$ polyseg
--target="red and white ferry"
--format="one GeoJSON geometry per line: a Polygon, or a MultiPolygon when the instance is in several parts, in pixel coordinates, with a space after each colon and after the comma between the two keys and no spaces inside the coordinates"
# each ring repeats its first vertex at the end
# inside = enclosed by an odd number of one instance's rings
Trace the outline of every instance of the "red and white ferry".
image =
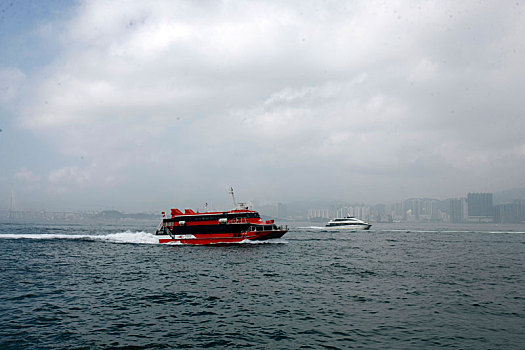
{"type": "Polygon", "coordinates": [[[210,212],[195,212],[190,209],[185,209],[183,213],[180,209],[171,209],[170,218],[163,212],[163,219],[156,231],[156,236],[161,243],[191,244],[196,245],[237,243],[246,240],[254,240],[259,241],[280,238],[288,231],[287,227],[282,227],[275,225],[274,220],[269,220],[263,221],[257,211],[251,210],[243,203],[236,204],[232,188],[231,192],[236,209],[228,211],[210,212]]]}

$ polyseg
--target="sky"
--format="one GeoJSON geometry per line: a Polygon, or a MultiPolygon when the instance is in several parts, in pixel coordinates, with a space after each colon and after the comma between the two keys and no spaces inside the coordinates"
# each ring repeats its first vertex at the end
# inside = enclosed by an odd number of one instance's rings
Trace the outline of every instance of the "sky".
{"type": "Polygon", "coordinates": [[[17,209],[158,211],[171,207],[199,207],[205,202],[224,210],[232,206],[227,190],[233,185],[237,199],[260,204],[299,201],[328,200],[372,204],[416,197],[445,198],[462,197],[469,192],[493,192],[525,186],[525,2],[519,1],[126,1],[27,1],[1,0],[0,11],[0,208],[7,208],[13,192],[17,209]]]}

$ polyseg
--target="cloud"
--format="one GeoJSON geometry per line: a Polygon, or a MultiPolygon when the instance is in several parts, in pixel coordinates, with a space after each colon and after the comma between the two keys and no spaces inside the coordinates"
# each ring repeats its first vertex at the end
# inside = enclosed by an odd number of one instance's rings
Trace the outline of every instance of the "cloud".
{"type": "Polygon", "coordinates": [[[13,100],[18,96],[20,88],[24,84],[25,76],[23,72],[18,69],[10,67],[6,68],[0,68],[0,103],[5,104],[13,100]]]}
{"type": "Polygon", "coordinates": [[[40,181],[40,176],[37,175],[25,168],[21,168],[21,169],[14,173],[13,178],[17,180],[20,180],[27,183],[36,183],[40,181]]]}
{"type": "Polygon", "coordinates": [[[68,185],[72,184],[79,187],[82,187],[89,183],[92,176],[88,170],[75,166],[70,166],[54,170],[50,173],[49,178],[49,182],[64,188],[68,185]]]}
{"type": "Polygon", "coordinates": [[[409,71],[409,75],[408,77],[409,81],[412,81],[420,83],[436,78],[438,74],[439,70],[439,66],[438,64],[427,59],[424,58],[414,66],[414,68],[409,71]]]}
{"type": "MultiPolygon", "coordinates": [[[[524,87],[523,11],[510,5],[467,3],[399,2],[264,2],[191,2],[177,1],[131,2],[83,1],[58,35],[61,51],[43,73],[32,78],[34,88],[21,117],[26,128],[52,139],[62,154],[73,159],[83,158],[83,164],[57,164],[48,177],[50,186],[64,185],[73,188],[105,186],[110,183],[148,193],[164,184],[201,188],[203,192],[215,193],[220,186],[239,182],[253,197],[280,196],[288,198],[329,178],[322,188],[329,193],[365,199],[402,196],[429,183],[440,183],[427,195],[458,192],[465,181],[443,184],[442,179],[482,172],[497,164],[504,173],[523,172],[524,123],[520,94],[524,87]],[[357,179],[365,190],[377,186],[373,195],[348,184],[348,179],[357,179]],[[274,190],[256,192],[256,183],[274,190]],[[404,193],[393,188],[409,188],[404,193]]],[[[10,72],[12,81],[23,81],[23,73],[10,72]]]]}

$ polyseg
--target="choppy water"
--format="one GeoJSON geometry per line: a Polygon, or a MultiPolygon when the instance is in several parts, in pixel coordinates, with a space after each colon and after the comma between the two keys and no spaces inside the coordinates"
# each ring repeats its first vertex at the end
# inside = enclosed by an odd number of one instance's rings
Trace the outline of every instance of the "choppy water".
{"type": "Polygon", "coordinates": [[[221,246],[172,246],[155,244],[151,233],[153,226],[0,224],[0,349],[141,348],[232,348],[297,349],[400,348],[523,349],[525,342],[525,227],[475,226],[374,226],[370,232],[336,232],[314,227],[295,227],[281,239],[268,243],[221,246]]]}

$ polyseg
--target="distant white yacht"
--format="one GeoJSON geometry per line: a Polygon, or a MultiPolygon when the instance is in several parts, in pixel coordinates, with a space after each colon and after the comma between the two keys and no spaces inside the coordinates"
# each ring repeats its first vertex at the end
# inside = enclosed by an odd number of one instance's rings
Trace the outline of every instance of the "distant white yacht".
{"type": "Polygon", "coordinates": [[[361,230],[368,230],[372,225],[364,221],[351,216],[347,216],[346,218],[335,218],[329,221],[326,225],[326,227],[346,229],[361,230]]]}

